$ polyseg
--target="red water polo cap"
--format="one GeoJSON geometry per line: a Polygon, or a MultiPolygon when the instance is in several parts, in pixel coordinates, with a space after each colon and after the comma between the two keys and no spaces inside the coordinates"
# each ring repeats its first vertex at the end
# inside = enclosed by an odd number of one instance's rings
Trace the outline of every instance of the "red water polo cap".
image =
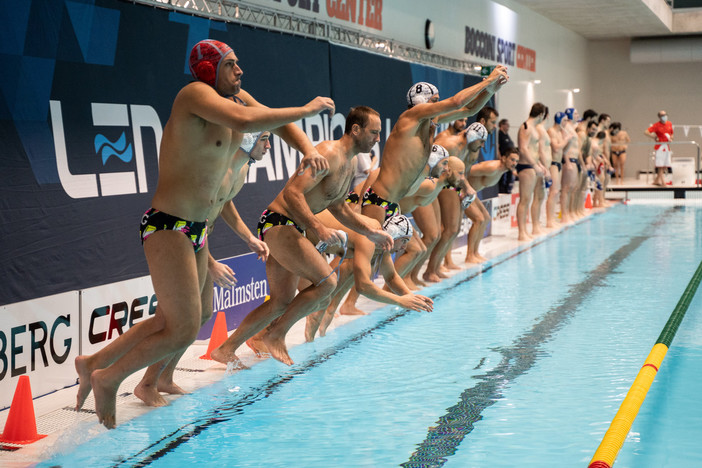
{"type": "Polygon", "coordinates": [[[207,39],[199,42],[192,48],[189,61],[189,67],[192,75],[195,79],[208,84],[214,88],[216,88],[219,64],[224,57],[232,51],[231,47],[224,43],[216,40],[207,39]]]}

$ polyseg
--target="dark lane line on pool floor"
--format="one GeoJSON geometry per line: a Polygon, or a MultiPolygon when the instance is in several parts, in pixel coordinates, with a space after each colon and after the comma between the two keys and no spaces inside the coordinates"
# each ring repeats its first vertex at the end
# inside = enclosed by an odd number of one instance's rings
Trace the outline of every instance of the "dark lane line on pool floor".
{"type": "Polygon", "coordinates": [[[539,321],[528,331],[516,339],[511,346],[494,349],[503,356],[501,362],[494,368],[485,374],[473,377],[481,382],[462,393],[457,404],[447,409],[446,414],[440,417],[435,426],[429,427],[427,436],[407,461],[399,465],[405,468],[430,468],[441,467],[456,450],[463,440],[474,428],[475,423],[481,420],[483,411],[497,402],[502,396],[502,391],[515,379],[529,370],[544,353],[539,348],[553,337],[555,333],[563,327],[593,290],[605,286],[607,277],[615,272],[616,268],[645,241],[653,236],[655,229],[666,223],[669,217],[663,215],[644,230],[646,235],[632,237],[629,242],[618,249],[587,275],[583,281],[569,289],[568,294],[556,305],[543,315],[539,321]]]}
{"type": "MultiPolygon", "coordinates": [[[[293,366],[283,374],[279,374],[258,386],[240,394],[236,401],[217,406],[209,414],[190,423],[178,428],[134,454],[115,461],[113,467],[128,466],[144,467],[167,455],[167,454],[207,429],[216,425],[230,420],[243,412],[245,408],[275,393],[285,384],[292,381],[296,376],[301,375],[327,361],[338,353],[356,344],[375,332],[384,328],[406,315],[415,312],[405,309],[395,313],[366,329],[351,336],[335,347],[317,354],[312,358],[298,365],[293,366]]],[[[441,294],[462,284],[482,275],[493,268],[506,262],[528,251],[554,237],[547,236],[501,259],[482,266],[478,271],[472,273],[465,278],[430,295],[434,299],[441,294]]],[[[567,227],[554,234],[559,235],[569,230],[572,227],[567,227]]],[[[591,216],[585,220],[590,221],[591,216]]]]}

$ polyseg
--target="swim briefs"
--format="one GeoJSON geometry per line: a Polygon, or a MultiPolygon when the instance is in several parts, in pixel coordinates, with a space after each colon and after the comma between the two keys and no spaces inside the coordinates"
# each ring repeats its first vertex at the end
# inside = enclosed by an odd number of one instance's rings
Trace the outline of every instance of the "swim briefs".
{"type": "Polygon", "coordinates": [[[155,232],[161,230],[171,230],[181,232],[188,237],[193,245],[194,251],[197,252],[204,247],[207,237],[207,220],[203,222],[196,222],[184,220],[175,216],[151,208],[145,212],[142,218],[140,226],[142,245],[146,239],[155,232]]]}
{"type": "Polygon", "coordinates": [[[399,212],[399,205],[396,203],[390,202],[378,196],[372,189],[372,187],[368,187],[367,191],[364,194],[363,199],[362,206],[373,205],[379,206],[385,210],[385,220],[399,212]]]}
{"type": "Polygon", "coordinates": [[[262,241],[264,241],[264,235],[269,229],[275,226],[290,226],[294,227],[303,235],[305,235],[305,231],[298,226],[293,220],[279,213],[266,209],[261,216],[257,228],[258,238],[262,241]]]}

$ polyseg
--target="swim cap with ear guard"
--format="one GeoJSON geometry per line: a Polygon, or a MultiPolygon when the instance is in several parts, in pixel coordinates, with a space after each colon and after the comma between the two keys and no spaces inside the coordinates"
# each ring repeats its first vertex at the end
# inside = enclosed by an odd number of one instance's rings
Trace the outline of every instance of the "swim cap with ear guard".
{"type": "Polygon", "coordinates": [[[384,231],[390,235],[393,239],[393,241],[404,238],[411,238],[413,234],[413,228],[408,218],[403,215],[396,215],[389,218],[384,222],[383,227],[384,231]]]}
{"type": "Polygon", "coordinates": [[[466,135],[467,143],[469,144],[479,139],[486,140],[487,138],[487,131],[484,125],[478,122],[474,122],[469,126],[466,131],[466,135]]]}
{"type": "Polygon", "coordinates": [[[438,88],[431,84],[426,82],[419,82],[412,86],[407,93],[407,102],[410,107],[414,106],[421,103],[425,103],[429,102],[432,96],[438,94],[438,88]]]}
{"type": "Polygon", "coordinates": [[[554,116],[554,121],[556,124],[560,124],[562,121],[565,116],[566,118],[566,114],[562,112],[557,112],[554,116]]]}
{"type": "Polygon", "coordinates": [[[260,131],[262,132],[246,133],[243,134],[243,139],[240,145],[240,149],[241,149],[246,153],[250,155],[254,147],[258,142],[261,136],[264,132],[260,131]]]}
{"type": "Polygon", "coordinates": [[[568,119],[572,121],[574,120],[574,116],[575,110],[574,108],[567,108],[564,113],[568,118],[568,119]]]}
{"type": "Polygon", "coordinates": [[[427,163],[432,171],[443,159],[447,159],[450,156],[447,150],[443,146],[434,144],[432,147],[427,163]]]}
{"type": "Polygon", "coordinates": [[[224,57],[232,51],[231,47],[219,41],[210,39],[206,39],[199,42],[192,48],[189,60],[189,67],[192,75],[196,80],[201,81],[215,88],[217,80],[220,62],[224,57]]]}

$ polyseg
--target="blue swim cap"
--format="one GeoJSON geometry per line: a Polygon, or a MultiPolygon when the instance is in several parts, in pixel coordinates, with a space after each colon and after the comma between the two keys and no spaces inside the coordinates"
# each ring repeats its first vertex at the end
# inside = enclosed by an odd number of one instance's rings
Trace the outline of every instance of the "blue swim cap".
{"type": "Polygon", "coordinates": [[[566,117],[566,114],[562,112],[557,112],[554,116],[554,120],[556,124],[560,124],[563,118],[566,117]]]}
{"type": "Polygon", "coordinates": [[[574,120],[574,116],[575,110],[574,108],[567,108],[564,113],[568,118],[568,119],[572,121],[574,120]]]}

